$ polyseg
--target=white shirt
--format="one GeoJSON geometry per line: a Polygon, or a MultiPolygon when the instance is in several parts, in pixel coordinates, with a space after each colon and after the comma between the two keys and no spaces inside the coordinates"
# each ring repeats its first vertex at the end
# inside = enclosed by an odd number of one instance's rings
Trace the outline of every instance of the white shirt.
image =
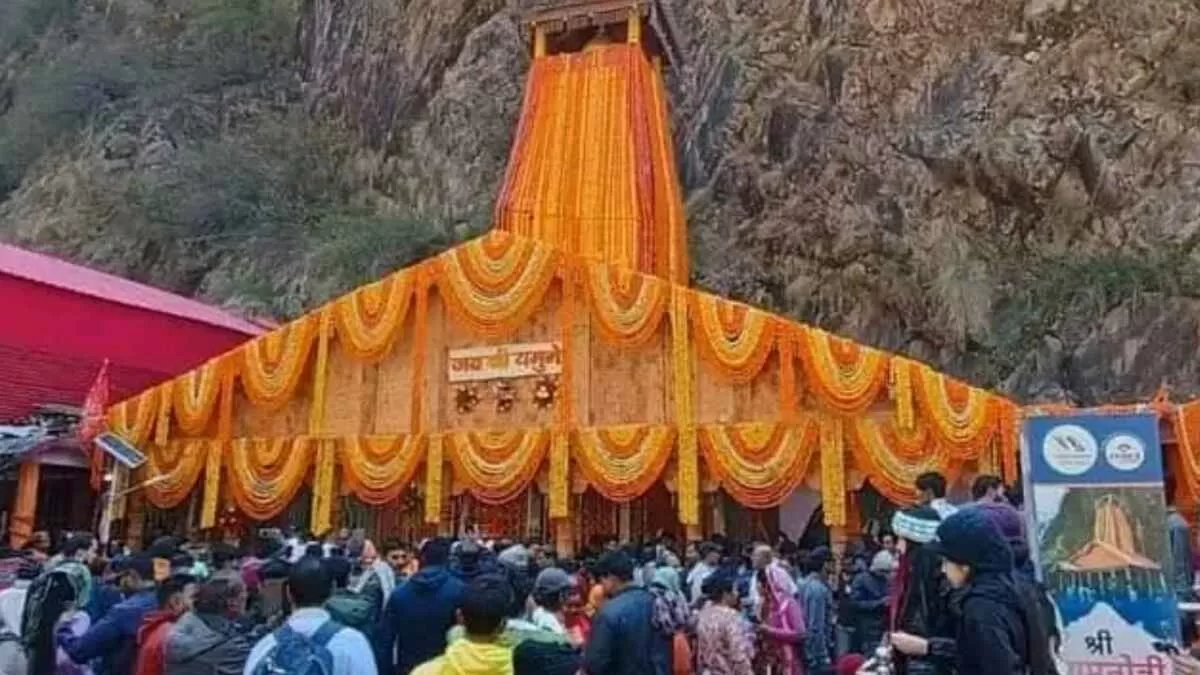
{"type": "Polygon", "coordinates": [[[549,631],[559,635],[566,635],[567,631],[562,625],[555,614],[539,606],[533,612],[531,616],[531,623],[541,630],[549,631]]]}
{"type": "MultiPolygon", "coordinates": [[[[333,657],[333,675],[378,675],[373,653],[370,645],[365,637],[357,630],[345,626],[333,636],[326,645],[333,657]]],[[[286,623],[294,630],[304,636],[311,636],[322,625],[331,619],[329,612],[319,608],[305,608],[294,611],[286,623]]],[[[274,634],[267,634],[253,648],[247,660],[243,670],[244,675],[252,675],[260,662],[270,653],[276,643],[274,634]]]]}
{"type": "Polygon", "coordinates": [[[690,599],[692,603],[697,603],[704,596],[702,588],[705,581],[715,572],[716,568],[707,564],[706,562],[701,561],[695,565],[688,576],[687,581],[690,587],[691,595],[690,599]]]}

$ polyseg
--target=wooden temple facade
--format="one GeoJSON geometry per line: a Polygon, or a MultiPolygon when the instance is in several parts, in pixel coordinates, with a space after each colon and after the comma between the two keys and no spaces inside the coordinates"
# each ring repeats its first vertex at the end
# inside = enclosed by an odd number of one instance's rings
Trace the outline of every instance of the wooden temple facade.
{"type": "Polygon", "coordinates": [[[803,486],[820,492],[825,523],[836,531],[854,525],[853,493],[866,482],[893,502],[911,502],[915,476],[932,469],[952,477],[980,472],[1017,476],[1017,407],[1005,398],[957,381],[921,363],[888,354],[806,325],[688,287],[687,230],[670,129],[664,71],[671,64],[671,28],[655,2],[590,2],[529,16],[534,54],[523,110],[491,233],[370,284],[109,410],[110,427],[148,450],[147,485],[128,511],[135,539],[145,512],[188,509],[194,524],[204,528],[299,517],[298,504],[315,533],[353,521],[355,512],[390,510],[390,529],[412,536],[457,529],[466,519],[502,535],[504,527],[531,522],[566,551],[595,534],[676,528],[693,536],[725,527],[719,503],[729,499],[752,511],[774,508],[803,486]]]}

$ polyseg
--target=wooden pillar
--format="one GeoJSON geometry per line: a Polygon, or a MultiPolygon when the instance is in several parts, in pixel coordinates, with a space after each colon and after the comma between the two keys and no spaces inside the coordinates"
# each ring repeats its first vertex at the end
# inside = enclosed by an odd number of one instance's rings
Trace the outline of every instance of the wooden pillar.
{"type": "Polygon", "coordinates": [[[618,538],[621,543],[628,543],[632,537],[632,529],[631,516],[632,512],[630,503],[626,502],[619,505],[618,510],[618,538]]]}
{"type": "Polygon", "coordinates": [[[139,490],[128,497],[127,507],[125,515],[125,542],[132,550],[137,551],[142,549],[144,541],[145,509],[145,502],[144,497],[139,490]]]}
{"type": "Polygon", "coordinates": [[[727,527],[725,512],[725,498],[723,493],[718,491],[712,494],[711,505],[712,533],[716,534],[725,535],[727,527]]]}
{"type": "Polygon", "coordinates": [[[544,27],[540,25],[534,25],[533,29],[534,33],[533,50],[533,55],[536,59],[547,55],[547,37],[544,27]]]}
{"type": "Polygon", "coordinates": [[[575,554],[574,534],[571,520],[566,518],[554,520],[554,545],[555,551],[560,558],[573,558],[575,554]]]}
{"type": "Polygon", "coordinates": [[[40,465],[33,461],[25,461],[19,466],[17,488],[10,520],[10,546],[18,549],[26,543],[32,535],[36,517],[36,512],[40,479],[40,465]]]}
{"type": "Polygon", "coordinates": [[[627,42],[630,44],[640,44],[641,40],[641,19],[639,11],[635,9],[631,9],[628,16],[627,23],[627,42]]]}

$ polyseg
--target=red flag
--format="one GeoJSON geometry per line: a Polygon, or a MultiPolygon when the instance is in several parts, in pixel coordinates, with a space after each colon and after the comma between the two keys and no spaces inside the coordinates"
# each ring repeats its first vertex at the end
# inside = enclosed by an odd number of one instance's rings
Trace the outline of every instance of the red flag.
{"type": "Polygon", "coordinates": [[[84,401],[83,414],[78,433],[81,444],[90,457],[90,482],[93,490],[99,491],[103,485],[103,454],[93,443],[94,439],[107,428],[105,416],[110,396],[110,382],[108,373],[109,363],[107,358],[103,363],[84,401]]]}

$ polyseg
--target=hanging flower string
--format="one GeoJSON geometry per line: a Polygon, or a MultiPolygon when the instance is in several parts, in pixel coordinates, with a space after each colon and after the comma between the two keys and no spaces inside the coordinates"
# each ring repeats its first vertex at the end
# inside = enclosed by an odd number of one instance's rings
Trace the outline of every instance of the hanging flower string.
{"type": "Polygon", "coordinates": [[[818,426],[814,417],[806,416],[795,425],[767,422],[735,424],[711,424],[700,427],[700,443],[706,463],[728,493],[741,504],[750,508],[763,509],[777,506],[787,499],[803,481],[809,465],[819,446],[818,426]]]}
{"type": "Polygon", "coordinates": [[[581,429],[578,433],[576,462],[581,474],[597,492],[613,502],[628,502],[645,493],[660,477],[670,459],[676,437],[674,428],[663,425],[626,425],[614,427],[581,429]]]}

